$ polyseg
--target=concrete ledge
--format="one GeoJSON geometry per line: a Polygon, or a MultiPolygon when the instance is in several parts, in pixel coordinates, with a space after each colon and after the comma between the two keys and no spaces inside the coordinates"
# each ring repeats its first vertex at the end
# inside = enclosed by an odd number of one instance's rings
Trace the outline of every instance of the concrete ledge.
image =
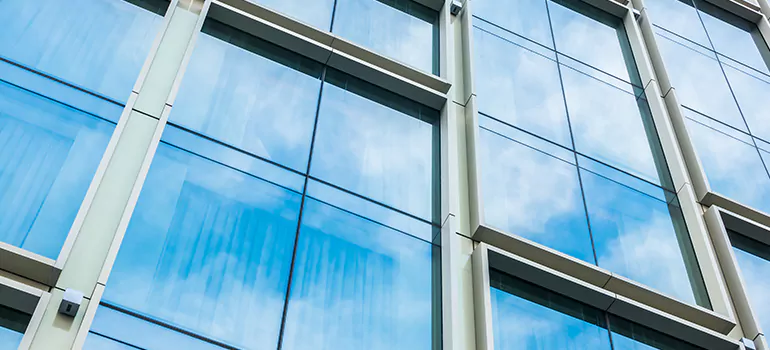
{"type": "MultiPolygon", "coordinates": [[[[207,14],[212,18],[228,24],[248,33],[323,63],[327,63],[333,51],[344,57],[352,57],[373,67],[401,76],[406,80],[426,89],[433,90],[439,94],[446,94],[452,86],[449,82],[432,74],[425,72],[379,54],[331,33],[310,26],[282,14],[245,0],[214,0],[207,14]]],[[[409,96],[409,92],[393,91],[402,95],[409,96]]],[[[377,81],[370,82],[379,85],[377,81]]]]}
{"type": "Polygon", "coordinates": [[[529,260],[546,268],[567,275],[589,284],[648,305],[659,310],[664,310],[674,316],[708,329],[725,334],[729,333],[736,325],[733,320],[699,306],[689,304],[663,294],[653,289],[619,275],[610,272],[604,269],[516,235],[509,234],[495,228],[484,225],[479,225],[474,232],[473,238],[498,248],[498,252],[505,252],[529,260]]]}
{"type": "Polygon", "coordinates": [[[47,286],[54,286],[62,270],[56,266],[56,262],[52,259],[47,258],[0,241],[0,269],[43,284],[47,286]]]}

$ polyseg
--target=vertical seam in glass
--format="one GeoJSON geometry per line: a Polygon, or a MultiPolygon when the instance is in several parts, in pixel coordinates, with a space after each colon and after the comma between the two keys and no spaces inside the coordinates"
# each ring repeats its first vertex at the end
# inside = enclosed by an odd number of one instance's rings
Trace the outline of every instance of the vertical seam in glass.
{"type": "Polygon", "coordinates": [[[613,339],[612,334],[610,319],[609,314],[607,311],[602,311],[603,314],[605,319],[606,325],[606,327],[608,334],[610,345],[610,349],[614,350],[615,348],[613,339]]]}
{"type": "Polygon", "coordinates": [[[278,350],[282,349],[282,345],[283,341],[290,297],[291,290],[297,252],[305,202],[307,195],[308,182],[312,156],[320,111],[321,101],[323,94],[323,88],[325,84],[325,79],[328,68],[324,66],[321,77],[321,84],[319,91],[316,109],[314,124],[306,173],[304,177],[304,183],[303,190],[298,217],[294,243],[284,303],[279,331],[277,346],[278,350]]]}
{"type": "MultiPolygon", "coordinates": [[[[333,5],[331,16],[331,19],[329,27],[329,32],[332,33],[333,33],[334,20],[335,20],[337,7],[338,0],[334,0],[333,5]]],[[[325,74],[325,67],[324,69],[324,76],[325,74]]]]}
{"type": "Polygon", "coordinates": [[[582,178],[578,161],[578,156],[577,152],[569,114],[568,104],[567,106],[566,96],[561,69],[561,65],[559,62],[559,55],[556,47],[553,27],[550,15],[550,11],[549,0],[545,0],[550,32],[551,32],[552,41],[554,48],[556,62],[564,104],[565,114],[567,118],[568,128],[570,133],[570,137],[572,145],[572,151],[575,162],[575,171],[577,172],[584,212],[589,235],[589,239],[592,247],[592,254],[594,258],[594,264],[598,267],[598,260],[588,211],[586,198],[583,187],[582,178]]]}

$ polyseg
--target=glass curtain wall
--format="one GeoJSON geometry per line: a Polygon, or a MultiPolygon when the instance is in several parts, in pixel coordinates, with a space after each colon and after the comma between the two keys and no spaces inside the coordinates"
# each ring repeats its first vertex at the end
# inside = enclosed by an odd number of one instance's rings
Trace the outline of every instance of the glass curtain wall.
{"type": "Polygon", "coordinates": [[[699,348],[648,328],[597,309],[496,270],[490,270],[493,333],[495,350],[548,349],[624,349],[643,350],[650,349],[673,350],[695,350],[699,348]]]}
{"type": "Polygon", "coordinates": [[[770,281],[767,277],[770,272],[770,246],[759,242],[735,232],[728,231],[738,265],[743,278],[744,285],[748,293],[751,307],[754,314],[758,319],[762,330],[770,330],[770,294],[766,291],[770,290],[770,281]]]}
{"type": "Polygon", "coordinates": [[[438,56],[438,12],[412,0],[316,0],[312,1],[298,0],[248,0],[280,12],[318,29],[332,32],[381,54],[426,72],[438,75],[439,71],[438,56]]]}
{"type": "Polygon", "coordinates": [[[532,0],[509,2],[478,0],[473,3],[473,31],[475,74],[480,129],[479,150],[484,216],[486,224],[576,257],[642,283],[685,302],[709,306],[690,240],[675,193],[621,19],[579,1],[556,1],[532,0]]]}
{"type": "Polygon", "coordinates": [[[438,112],[212,20],[207,20],[199,37],[179,93],[128,228],[87,341],[85,349],[128,346],[146,349],[186,348],[303,349],[440,349],[439,248],[438,112]]]}
{"type": "Polygon", "coordinates": [[[756,25],[739,18],[704,1],[656,0],[644,0],[656,34],[656,41],[663,57],[667,72],[683,110],[688,131],[713,191],[765,212],[770,212],[770,177],[765,163],[770,160],[770,114],[764,104],[770,91],[770,71],[767,64],[770,53],[756,25]]]}
{"type": "Polygon", "coordinates": [[[0,1],[0,19],[3,29],[0,33],[0,240],[51,259],[57,258],[109,140],[162,21],[168,1],[80,0],[66,1],[50,0],[31,1],[21,0],[0,1]]]}

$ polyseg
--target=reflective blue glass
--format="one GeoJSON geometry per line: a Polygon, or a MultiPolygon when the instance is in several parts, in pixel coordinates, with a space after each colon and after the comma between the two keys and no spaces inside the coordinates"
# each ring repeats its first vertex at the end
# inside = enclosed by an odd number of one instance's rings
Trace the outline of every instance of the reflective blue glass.
{"type": "Polygon", "coordinates": [[[549,1],[548,4],[554,36],[556,50],[562,53],[628,82],[636,82],[629,72],[629,67],[633,67],[633,61],[623,44],[628,41],[622,23],[618,18],[579,1],[549,1]]]}
{"type": "Polygon", "coordinates": [[[4,83],[0,83],[0,240],[52,259],[56,259],[78,211],[114,129],[114,124],[4,83]]]}
{"type": "Polygon", "coordinates": [[[198,40],[170,117],[171,122],[228,144],[302,172],[306,172],[320,85],[321,65],[215,21],[208,20],[198,40]]]}
{"type": "MultiPolygon", "coordinates": [[[[156,13],[122,0],[72,0],[68,1],[52,0],[7,0],[0,3],[0,23],[4,23],[0,35],[0,56],[4,57],[121,102],[126,101],[149,51],[163,18],[156,13]]],[[[165,9],[156,4],[154,10],[164,14],[165,9]]]]}
{"type": "MultiPolygon", "coordinates": [[[[689,236],[685,228],[681,211],[676,204],[666,201],[675,196],[658,188],[632,183],[641,181],[626,175],[619,174],[613,179],[581,168],[581,176],[598,265],[616,273],[642,283],[664,293],[686,302],[699,304],[708,306],[708,301],[696,295],[695,290],[702,290],[702,281],[698,271],[689,236]],[[690,277],[690,271],[697,275],[690,277]]],[[[586,160],[578,159],[582,167],[586,160]]]]}
{"type": "Polygon", "coordinates": [[[490,274],[493,336],[496,350],[583,349],[607,350],[611,349],[609,334],[606,328],[605,315],[598,310],[565,297],[545,290],[520,280],[515,279],[491,269],[490,274]]]}
{"type": "Polygon", "coordinates": [[[656,25],[699,44],[706,48],[710,48],[711,44],[708,37],[699,15],[693,5],[692,0],[645,0],[644,4],[650,19],[656,25]]]}
{"type": "Polygon", "coordinates": [[[689,115],[686,120],[688,132],[697,152],[699,158],[712,190],[723,195],[762,211],[770,212],[770,180],[759,154],[750,137],[744,134],[730,129],[702,117],[698,117],[689,111],[689,115]]]}
{"type": "Polygon", "coordinates": [[[675,88],[679,103],[740,130],[746,130],[746,125],[739,111],[715,54],[710,51],[657,29],[657,43],[666,66],[672,84],[675,88]]]}
{"type": "Polygon", "coordinates": [[[480,112],[570,148],[572,147],[569,128],[559,76],[559,72],[556,62],[496,35],[474,27],[474,52],[475,74],[478,108],[480,112]]]}
{"type": "Polygon", "coordinates": [[[553,43],[546,4],[546,0],[524,0],[510,1],[488,0],[478,0],[473,2],[473,15],[489,22],[548,47],[553,48],[553,43]]]}
{"type": "Polygon", "coordinates": [[[438,175],[438,139],[437,112],[415,103],[334,71],[328,71],[323,89],[310,172],[313,176],[379,202],[422,218],[427,221],[436,220],[438,198],[434,198],[438,175]]]}
{"type": "Polygon", "coordinates": [[[247,174],[162,143],[157,151],[113,269],[104,297],[106,301],[176,326],[237,347],[253,349],[275,347],[278,339],[301,200],[301,195],[247,174]]]}
{"type": "Polygon", "coordinates": [[[334,4],[335,0],[315,0],[311,1],[301,0],[247,0],[259,4],[278,11],[296,19],[319,29],[326,30],[330,29],[331,22],[334,4]]]}
{"type": "Polygon", "coordinates": [[[756,25],[738,17],[705,1],[698,1],[697,5],[703,21],[714,48],[718,52],[766,74],[770,74],[766,61],[770,54],[764,41],[756,25]]]}
{"type": "Polygon", "coordinates": [[[492,226],[523,237],[591,263],[595,263],[576,167],[564,160],[508,137],[482,127],[479,132],[479,151],[485,222],[492,226]]]}
{"type": "Polygon", "coordinates": [[[562,74],[564,89],[576,150],[581,153],[636,175],[657,184],[662,184],[656,164],[654,153],[656,135],[649,114],[646,101],[595,78],[570,68],[562,68],[562,74]]]}
{"type": "Polygon", "coordinates": [[[770,279],[766,276],[770,276],[770,248],[762,244],[736,234],[731,234],[731,241],[735,247],[733,250],[748,294],[751,307],[754,314],[759,320],[760,326],[764,329],[770,329],[770,292],[770,279]]]}
{"type": "Polygon", "coordinates": [[[298,243],[282,348],[286,350],[303,349],[433,349],[434,314],[434,281],[433,264],[438,255],[437,247],[371,221],[310,198],[306,198],[298,243]]]}
{"type": "Polygon", "coordinates": [[[735,97],[752,135],[756,136],[765,140],[770,140],[770,111],[767,107],[767,97],[770,96],[770,76],[762,74],[739,64],[723,58],[722,65],[735,97]]]}
{"type": "Polygon", "coordinates": [[[159,350],[174,349],[197,350],[219,350],[224,349],[211,343],[189,336],[177,331],[155,324],[102,305],[98,308],[91,326],[91,332],[87,337],[83,349],[88,350],[113,350],[136,349],[159,350]]]}
{"type": "Polygon", "coordinates": [[[419,4],[412,0],[337,0],[333,28],[333,32],[356,43],[369,48],[376,52],[389,57],[426,72],[438,74],[437,53],[437,29],[438,13],[419,4]]]}

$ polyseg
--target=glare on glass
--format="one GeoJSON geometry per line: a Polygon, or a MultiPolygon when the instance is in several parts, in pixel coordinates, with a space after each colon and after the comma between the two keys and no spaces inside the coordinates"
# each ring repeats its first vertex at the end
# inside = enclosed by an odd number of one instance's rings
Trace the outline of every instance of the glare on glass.
{"type": "Polygon", "coordinates": [[[432,269],[438,247],[311,198],[306,198],[300,230],[282,348],[287,350],[312,349],[326,350],[339,349],[432,349],[434,283],[432,269]]]}
{"type": "Polygon", "coordinates": [[[332,32],[383,55],[404,63],[426,72],[437,74],[438,67],[436,58],[437,52],[436,46],[438,13],[412,0],[336,0],[335,17],[332,32]]]}
{"type": "Polygon", "coordinates": [[[321,65],[317,63],[210,19],[199,37],[184,78],[169,121],[227,144],[302,172],[306,171],[320,86],[321,65]]]}
{"type": "Polygon", "coordinates": [[[237,347],[257,349],[276,346],[278,338],[301,200],[300,194],[263,180],[162,143],[158,149],[117,258],[104,297],[106,301],[237,347]]]}
{"type": "MultiPolygon", "coordinates": [[[[123,0],[39,0],[35,1],[19,0],[8,0],[0,2],[0,23],[4,23],[0,35],[0,55],[34,69],[121,102],[126,102],[163,19],[156,13],[123,0]]],[[[164,1],[143,1],[145,5],[160,13],[165,13],[164,1]]]]}
{"type": "Polygon", "coordinates": [[[57,258],[94,175],[114,129],[114,124],[4,83],[0,83],[0,240],[52,259],[57,258]]]}

